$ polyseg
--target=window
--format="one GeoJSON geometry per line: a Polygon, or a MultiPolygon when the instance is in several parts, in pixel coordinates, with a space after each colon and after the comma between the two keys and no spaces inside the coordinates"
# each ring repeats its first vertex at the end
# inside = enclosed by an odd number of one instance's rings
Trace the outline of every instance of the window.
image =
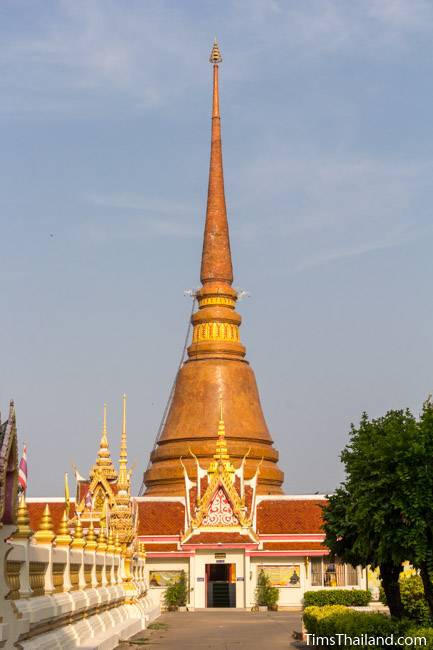
{"type": "Polygon", "coordinates": [[[357,570],[350,565],[346,565],[337,559],[330,559],[331,558],[311,558],[311,586],[322,586],[331,588],[349,586],[358,586],[358,577],[357,570]]]}
{"type": "Polygon", "coordinates": [[[322,573],[322,557],[312,557],[311,560],[311,582],[312,586],[323,586],[322,573]]]}

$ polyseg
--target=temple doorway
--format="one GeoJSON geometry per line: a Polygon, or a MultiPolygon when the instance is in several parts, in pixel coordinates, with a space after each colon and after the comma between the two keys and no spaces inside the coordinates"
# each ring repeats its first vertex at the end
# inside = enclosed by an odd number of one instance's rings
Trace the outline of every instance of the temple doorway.
{"type": "Polygon", "coordinates": [[[206,607],[211,608],[215,608],[219,607],[223,608],[236,607],[236,564],[217,563],[215,564],[206,564],[206,607]]]}

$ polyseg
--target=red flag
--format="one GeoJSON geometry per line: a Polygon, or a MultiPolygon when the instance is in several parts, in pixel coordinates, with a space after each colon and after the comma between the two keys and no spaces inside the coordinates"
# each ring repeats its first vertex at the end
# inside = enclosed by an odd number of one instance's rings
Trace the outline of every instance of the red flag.
{"type": "Polygon", "coordinates": [[[19,466],[18,478],[19,486],[22,492],[25,492],[27,487],[27,448],[25,444],[23,448],[23,453],[20,461],[19,466]]]}

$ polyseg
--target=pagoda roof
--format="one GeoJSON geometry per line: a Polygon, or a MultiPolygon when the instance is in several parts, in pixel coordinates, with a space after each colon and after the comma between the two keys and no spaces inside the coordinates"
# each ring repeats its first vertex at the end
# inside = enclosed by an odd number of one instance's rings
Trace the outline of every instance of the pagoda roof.
{"type": "Polygon", "coordinates": [[[306,499],[293,498],[295,499],[266,498],[260,501],[257,506],[257,534],[297,534],[301,533],[310,534],[316,533],[323,534],[323,529],[322,508],[327,502],[326,498],[306,499]]]}
{"type": "Polygon", "coordinates": [[[138,511],[138,535],[179,535],[183,529],[185,524],[185,507],[181,502],[165,501],[137,501],[138,511]]]}

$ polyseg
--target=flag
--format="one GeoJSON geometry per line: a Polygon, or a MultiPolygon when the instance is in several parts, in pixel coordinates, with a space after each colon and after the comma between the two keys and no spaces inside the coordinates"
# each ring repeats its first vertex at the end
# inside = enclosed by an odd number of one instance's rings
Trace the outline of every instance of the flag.
{"type": "Polygon", "coordinates": [[[18,479],[20,490],[25,493],[27,488],[27,448],[25,444],[23,447],[23,451],[21,459],[19,465],[18,479]]]}
{"type": "Polygon", "coordinates": [[[75,479],[77,483],[82,482],[84,482],[86,479],[80,474],[76,465],[74,463],[72,466],[74,470],[75,479]]]}
{"type": "Polygon", "coordinates": [[[189,451],[195,460],[196,464],[197,476],[197,503],[199,503],[201,499],[201,479],[207,476],[207,470],[201,468],[197,456],[193,453],[191,449],[189,447],[189,451]]]}
{"type": "Polygon", "coordinates": [[[70,503],[70,493],[68,481],[68,475],[69,474],[65,473],[64,478],[64,482],[65,502],[65,506],[68,513],[69,513],[70,503]]]}
{"type": "Polygon", "coordinates": [[[185,485],[186,507],[186,512],[187,524],[189,527],[191,515],[190,504],[190,489],[198,484],[189,479],[187,471],[181,456],[180,461],[183,469],[185,485]]]}
{"type": "Polygon", "coordinates": [[[88,491],[85,498],[85,506],[88,510],[92,511],[93,507],[92,494],[90,491],[88,491]]]}

